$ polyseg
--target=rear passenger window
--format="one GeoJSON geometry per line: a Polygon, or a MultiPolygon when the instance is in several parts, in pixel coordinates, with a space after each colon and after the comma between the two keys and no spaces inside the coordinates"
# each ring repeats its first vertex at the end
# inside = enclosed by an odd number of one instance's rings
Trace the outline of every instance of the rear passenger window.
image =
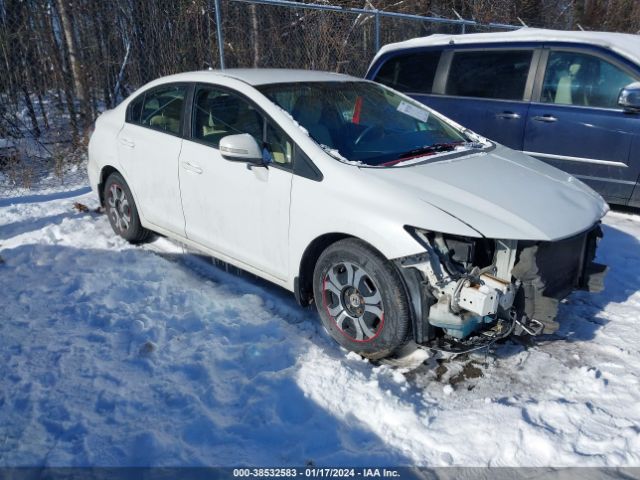
{"type": "Polygon", "coordinates": [[[399,55],[394,57],[385,62],[378,72],[374,80],[378,82],[400,91],[414,93],[431,93],[435,75],[441,55],[441,51],[428,51],[399,55]]]}
{"type": "Polygon", "coordinates": [[[511,100],[519,100],[523,99],[533,52],[524,50],[508,51],[459,51],[454,54],[449,72],[445,93],[449,95],[511,100]]]}
{"type": "Polygon", "coordinates": [[[169,86],[167,87],[161,87],[146,94],[145,97],[140,120],[140,124],[151,128],[173,134],[179,134],[181,124],[183,107],[186,90],[186,86],[169,86]]]}
{"type": "Polygon", "coordinates": [[[134,123],[140,123],[140,120],[145,94],[142,94],[135,99],[131,102],[128,108],[127,121],[134,123]]]}

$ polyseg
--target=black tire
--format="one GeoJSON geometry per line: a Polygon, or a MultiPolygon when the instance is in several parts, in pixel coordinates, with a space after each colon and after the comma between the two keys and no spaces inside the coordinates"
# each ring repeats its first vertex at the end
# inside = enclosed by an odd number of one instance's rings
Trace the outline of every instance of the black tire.
{"type": "Polygon", "coordinates": [[[144,242],[149,239],[151,232],[142,226],[140,220],[138,212],[130,190],[123,177],[119,173],[113,172],[107,179],[104,185],[104,206],[111,225],[114,232],[131,243],[135,244],[144,242]]]}
{"type": "Polygon", "coordinates": [[[373,360],[381,359],[392,354],[409,340],[411,330],[410,307],[402,281],[394,265],[368,244],[360,240],[351,238],[339,241],[328,247],[320,256],[314,268],[313,286],[315,302],[323,325],[332,338],[345,348],[373,360]]]}

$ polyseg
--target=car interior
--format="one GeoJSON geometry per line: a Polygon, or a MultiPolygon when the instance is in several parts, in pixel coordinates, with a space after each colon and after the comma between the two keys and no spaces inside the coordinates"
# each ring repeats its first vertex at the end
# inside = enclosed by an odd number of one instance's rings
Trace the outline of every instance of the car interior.
{"type": "Polygon", "coordinates": [[[305,126],[309,133],[318,143],[326,145],[333,145],[333,139],[331,134],[325,123],[322,119],[324,113],[325,117],[329,114],[323,106],[319,97],[309,94],[304,94],[297,97],[292,111],[292,115],[296,121],[305,126]]]}
{"type": "Polygon", "coordinates": [[[291,162],[292,154],[292,144],[285,140],[282,135],[273,128],[267,128],[267,141],[263,142],[263,116],[247,102],[238,96],[216,90],[202,89],[197,93],[195,105],[193,134],[194,138],[201,140],[212,145],[217,146],[222,138],[229,135],[248,133],[254,137],[259,144],[267,143],[269,153],[273,162],[280,164],[287,164],[291,162]]]}
{"type": "Polygon", "coordinates": [[[152,96],[145,100],[142,115],[142,124],[147,125],[153,128],[174,134],[179,134],[181,114],[184,98],[184,92],[181,90],[172,90],[174,91],[162,93],[156,96],[152,96]]]}
{"type": "Polygon", "coordinates": [[[596,57],[580,54],[574,54],[567,52],[553,52],[550,57],[544,81],[542,96],[542,101],[549,103],[607,108],[617,108],[617,98],[621,89],[628,84],[633,82],[633,78],[618,68],[596,57]]]}

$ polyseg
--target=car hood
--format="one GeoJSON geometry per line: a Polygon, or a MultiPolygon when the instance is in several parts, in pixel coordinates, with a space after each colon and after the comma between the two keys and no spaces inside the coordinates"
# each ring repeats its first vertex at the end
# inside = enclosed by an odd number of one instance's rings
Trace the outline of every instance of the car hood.
{"type": "MultiPolygon", "coordinates": [[[[498,146],[490,152],[480,152],[448,159],[403,167],[375,168],[362,169],[366,175],[372,175],[399,188],[402,193],[416,197],[465,223],[483,236],[490,238],[551,241],[569,237],[586,230],[596,223],[609,210],[606,202],[588,186],[566,173],[528,156],[502,146],[498,146]]],[[[414,227],[431,229],[428,224],[414,227]]]]}

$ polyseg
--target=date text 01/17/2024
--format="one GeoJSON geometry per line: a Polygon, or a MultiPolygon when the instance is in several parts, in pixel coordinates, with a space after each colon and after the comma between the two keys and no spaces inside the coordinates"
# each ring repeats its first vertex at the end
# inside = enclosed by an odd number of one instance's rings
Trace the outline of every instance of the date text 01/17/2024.
{"type": "Polygon", "coordinates": [[[367,478],[392,478],[401,476],[398,470],[382,468],[330,468],[309,467],[305,468],[238,468],[233,470],[233,477],[253,477],[272,478],[276,477],[289,478],[301,477],[310,478],[354,478],[358,477],[367,478]]]}

